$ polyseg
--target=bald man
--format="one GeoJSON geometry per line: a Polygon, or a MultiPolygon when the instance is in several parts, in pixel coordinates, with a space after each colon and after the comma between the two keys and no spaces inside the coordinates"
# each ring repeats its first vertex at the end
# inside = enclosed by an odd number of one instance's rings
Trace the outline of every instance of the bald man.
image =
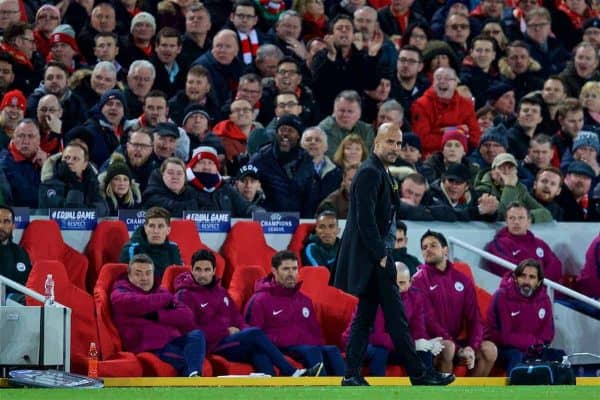
{"type": "Polygon", "coordinates": [[[398,158],[402,144],[402,133],[397,124],[384,122],[379,128],[375,139],[373,154],[361,164],[353,180],[350,190],[350,207],[342,240],[335,276],[335,286],[359,298],[348,341],[345,376],[342,381],[342,386],[367,386],[368,382],[360,375],[362,363],[370,332],[373,327],[378,306],[382,308],[386,327],[394,345],[404,364],[413,385],[447,385],[455,379],[452,374],[442,374],[426,368],[417,354],[414,341],[408,328],[408,324],[396,281],[396,268],[390,255],[395,243],[395,230],[396,212],[399,206],[398,185],[387,169],[398,158]]]}

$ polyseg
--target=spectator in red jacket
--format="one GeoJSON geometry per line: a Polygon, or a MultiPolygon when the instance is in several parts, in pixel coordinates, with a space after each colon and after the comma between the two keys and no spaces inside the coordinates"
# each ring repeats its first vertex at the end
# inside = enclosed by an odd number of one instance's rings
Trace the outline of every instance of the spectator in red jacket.
{"type": "Polygon", "coordinates": [[[421,138],[424,158],[436,151],[442,151],[441,142],[444,128],[451,126],[459,126],[464,125],[464,130],[468,135],[468,141],[470,149],[477,148],[481,133],[476,117],[473,103],[460,95],[456,89],[458,81],[456,73],[452,68],[442,67],[435,71],[432,87],[426,90],[423,96],[416,100],[411,107],[411,125],[415,133],[421,138]]]}
{"type": "Polygon", "coordinates": [[[189,330],[189,322],[192,318],[191,311],[186,305],[180,302],[175,302],[172,294],[160,286],[160,282],[155,281],[154,264],[151,258],[145,254],[137,254],[130,259],[128,266],[127,273],[122,275],[115,283],[110,294],[114,322],[120,334],[124,349],[135,353],[147,351],[155,353],[160,359],[172,365],[181,376],[201,376],[206,347],[204,334],[199,330],[189,330]]]}
{"type": "Polygon", "coordinates": [[[459,364],[466,365],[470,376],[488,376],[497,358],[497,349],[494,343],[483,339],[483,324],[478,306],[473,282],[465,275],[458,271],[448,259],[448,245],[444,236],[440,233],[428,230],[421,238],[421,246],[424,263],[413,279],[414,286],[425,292],[433,308],[432,316],[428,320],[428,328],[430,335],[443,337],[444,348],[435,361],[440,371],[447,372],[451,371],[455,360],[459,364]],[[464,326],[466,326],[466,339],[458,339],[464,326]],[[436,320],[438,326],[429,323],[436,320]]]}
{"type": "Polygon", "coordinates": [[[278,367],[282,375],[295,376],[315,376],[322,367],[322,363],[318,363],[310,369],[295,369],[259,328],[250,327],[246,324],[226,290],[220,284],[219,279],[215,277],[216,269],[216,260],[214,255],[211,251],[202,249],[192,255],[192,272],[185,272],[177,277],[174,284],[177,300],[182,302],[191,309],[193,315],[192,326],[203,331],[206,337],[207,352],[218,354],[232,361],[252,363],[256,371],[275,376],[274,365],[278,367]]]}

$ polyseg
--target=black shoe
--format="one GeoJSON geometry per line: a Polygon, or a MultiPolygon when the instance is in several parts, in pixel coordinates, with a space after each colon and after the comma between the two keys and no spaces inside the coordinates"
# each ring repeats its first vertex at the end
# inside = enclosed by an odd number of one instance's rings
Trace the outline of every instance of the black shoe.
{"type": "Polygon", "coordinates": [[[319,376],[323,368],[323,362],[319,362],[310,368],[306,369],[302,375],[300,375],[306,377],[309,376],[319,376]]]}
{"type": "Polygon", "coordinates": [[[342,380],[341,385],[344,386],[370,386],[368,382],[361,376],[354,376],[350,377],[344,377],[342,380]]]}
{"type": "Polygon", "coordinates": [[[411,377],[410,379],[412,386],[424,385],[441,386],[448,385],[455,380],[455,375],[450,373],[441,373],[434,370],[429,370],[424,372],[422,376],[418,377],[411,377]]]}

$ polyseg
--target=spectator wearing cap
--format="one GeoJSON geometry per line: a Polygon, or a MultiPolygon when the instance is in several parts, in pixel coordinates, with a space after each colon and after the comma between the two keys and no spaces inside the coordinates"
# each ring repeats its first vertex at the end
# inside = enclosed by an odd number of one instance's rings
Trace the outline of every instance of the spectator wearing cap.
{"type": "Polygon", "coordinates": [[[131,171],[125,162],[115,158],[109,165],[106,171],[100,174],[98,178],[100,185],[100,191],[106,202],[108,207],[108,215],[113,216],[118,216],[119,209],[137,209],[141,208],[142,202],[142,197],[139,185],[134,179],[131,171]]]}
{"type": "Polygon", "coordinates": [[[206,52],[195,60],[192,65],[201,65],[209,71],[212,90],[216,97],[217,104],[223,104],[232,99],[237,88],[238,81],[242,74],[243,70],[243,64],[237,57],[239,45],[238,46],[237,35],[234,31],[227,29],[223,29],[217,33],[213,39],[212,48],[210,52],[206,52]]]}
{"type": "Polygon", "coordinates": [[[4,95],[0,104],[0,149],[4,149],[8,148],[9,143],[13,135],[14,130],[20,121],[23,120],[26,106],[26,100],[23,94],[20,90],[13,90],[8,92],[4,95]]]}
{"type": "Polygon", "coordinates": [[[557,29],[556,32],[557,37],[563,41],[565,48],[571,49],[582,37],[584,23],[587,19],[600,17],[600,13],[597,9],[593,8],[586,2],[577,2],[565,1],[556,5],[555,15],[561,17],[560,20],[562,23],[561,29],[557,29]]]}
{"type": "Polygon", "coordinates": [[[600,80],[600,72],[598,71],[599,57],[598,52],[595,46],[586,42],[580,42],[573,50],[573,56],[571,61],[567,65],[565,69],[559,75],[565,83],[567,96],[578,98],[582,87],[587,81],[596,81],[600,80]]]}
{"type": "Polygon", "coordinates": [[[214,126],[213,131],[222,141],[227,161],[232,164],[235,159],[239,157],[247,154],[248,137],[257,129],[263,129],[255,122],[254,118],[253,107],[249,101],[243,99],[233,100],[230,106],[230,111],[229,118],[218,123],[214,126]]]}
{"type": "Polygon", "coordinates": [[[515,124],[508,129],[507,133],[509,146],[507,151],[514,155],[519,160],[523,160],[528,152],[531,138],[535,135],[542,120],[542,105],[540,99],[536,96],[525,96],[519,103],[517,109],[517,116],[515,124]]]}
{"type": "Polygon", "coordinates": [[[156,169],[151,173],[147,187],[142,194],[144,208],[155,207],[163,207],[174,217],[182,217],[184,210],[194,211],[200,209],[199,200],[197,192],[187,181],[186,174],[187,165],[180,159],[175,157],[168,157],[162,162],[160,169],[156,169]]]}
{"type": "MultiPolygon", "coordinates": [[[[153,128],[153,158],[157,163],[161,164],[168,158],[177,156],[176,155],[177,142],[180,137],[179,129],[173,122],[160,122],[153,128]]],[[[179,158],[183,160],[182,156],[177,158],[179,158]]]]}
{"type": "Polygon", "coordinates": [[[33,120],[26,119],[19,122],[16,127],[8,148],[0,152],[0,170],[3,170],[8,184],[13,205],[23,207],[37,208],[38,204],[38,195],[41,173],[41,168],[48,155],[40,148],[40,134],[38,126],[33,120]]]}
{"type": "Polygon", "coordinates": [[[314,169],[314,173],[312,187],[312,192],[310,199],[314,213],[321,202],[325,198],[339,187],[342,180],[342,171],[330,158],[325,155],[328,146],[326,133],[318,127],[309,127],[302,133],[301,142],[302,148],[307,151],[312,158],[314,169]]]}
{"type": "MultiPolygon", "coordinates": [[[[498,51],[498,45],[495,40],[490,36],[480,35],[472,39],[469,45],[469,53],[463,60],[459,77],[461,84],[467,85],[475,97],[475,108],[478,109],[484,105],[487,99],[483,95],[489,87],[501,81],[501,78],[496,61],[496,55],[498,51]]],[[[493,0],[484,0],[481,4],[498,4],[493,0]]]]}
{"type": "Polygon", "coordinates": [[[504,81],[496,81],[487,90],[486,94],[487,100],[487,104],[491,106],[496,113],[496,118],[495,122],[497,123],[501,122],[508,126],[515,122],[514,121],[516,117],[515,112],[515,90],[511,85],[504,81]]]}
{"type": "MultiPolygon", "coordinates": [[[[559,259],[553,252],[549,245],[540,238],[536,237],[529,229],[532,222],[532,216],[529,209],[523,203],[516,201],[510,203],[506,209],[505,221],[506,225],[497,232],[493,240],[485,245],[485,250],[507,261],[517,264],[526,259],[533,259],[539,262],[545,276],[549,279],[555,282],[559,282],[562,275],[563,266],[559,259]]],[[[489,271],[497,275],[502,276],[506,275],[507,269],[491,262],[487,262],[486,267],[489,271]]]]}
{"type": "Polygon", "coordinates": [[[51,156],[44,162],[41,173],[41,181],[39,189],[39,208],[90,208],[95,209],[98,218],[106,216],[108,212],[107,206],[100,193],[96,169],[89,161],[88,146],[79,140],[73,140],[65,146],[62,152],[51,156]]]}
{"type": "Polygon", "coordinates": [[[220,121],[222,113],[215,94],[211,89],[210,79],[208,70],[201,65],[197,65],[192,67],[188,70],[185,82],[185,87],[176,93],[169,101],[170,118],[181,127],[186,108],[192,105],[201,106],[213,121],[220,121]]]}
{"type": "Polygon", "coordinates": [[[136,60],[141,60],[150,61],[154,53],[153,44],[152,40],[156,32],[157,28],[156,21],[153,15],[147,12],[143,11],[134,16],[131,20],[129,32],[130,34],[127,43],[122,47],[118,58],[121,64],[125,66],[130,66],[136,60]]]}
{"type": "Polygon", "coordinates": [[[213,148],[217,151],[219,157],[219,161],[222,162],[225,160],[225,150],[223,146],[222,140],[211,131],[211,117],[207,111],[199,104],[190,104],[185,108],[182,126],[190,140],[190,151],[189,158],[191,158],[193,151],[200,146],[209,146],[213,148]]]}
{"type": "Polygon", "coordinates": [[[449,165],[456,163],[463,164],[469,172],[469,176],[468,183],[472,185],[478,173],[479,169],[478,165],[469,161],[466,157],[468,146],[467,137],[462,128],[453,126],[445,129],[442,138],[442,150],[433,153],[423,162],[431,171],[430,175],[434,178],[430,181],[440,179],[442,175],[449,165]]]}
{"type": "Polygon", "coordinates": [[[327,156],[332,157],[344,138],[351,134],[357,134],[364,142],[367,148],[367,154],[373,149],[374,135],[374,131],[372,125],[359,120],[362,112],[361,105],[361,99],[358,93],[352,90],[345,90],[338,94],[334,102],[334,107],[333,114],[327,117],[319,123],[319,127],[327,134],[328,144],[327,156]]]}
{"type": "Polygon", "coordinates": [[[88,111],[83,100],[69,88],[68,83],[70,76],[68,69],[62,64],[54,61],[49,61],[46,66],[43,80],[40,84],[27,99],[27,107],[25,115],[31,118],[36,118],[38,104],[40,99],[47,94],[54,94],[59,100],[63,109],[63,131],[67,132],[74,127],[79,125],[85,122],[88,115],[88,111]]]}
{"type": "Polygon", "coordinates": [[[432,87],[426,90],[425,94],[414,102],[411,109],[411,125],[415,133],[421,138],[423,149],[423,156],[427,157],[434,152],[442,149],[441,141],[445,127],[464,125],[463,130],[468,136],[469,150],[478,146],[481,133],[477,121],[472,101],[461,96],[456,90],[457,82],[456,72],[452,69],[447,67],[441,67],[435,71],[432,87]]]}
{"type": "Polygon", "coordinates": [[[424,164],[422,157],[422,147],[420,139],[417,135],[409,131],[407,132],[403,132],[403,141],[399,156],[391,170],[395,176],[405,176],[413,172],[417,172],[424,176],[428,182],[432,182],[436,179],[434,171],[428,166],[424,164]]]}
{"type": "Polygon", "coordinates": [[[490,170],[494,158],[499,154],[507,152],[508,147],[507,130],[503,124],[500,124],[487,129],[481,137],[478,149],[472,153],[469,157],[471,161],[479,166],[480,173],[476,181],[479,181],[481,176],[486,172],[490,170]]]}
{"type": "Polygon", "coordinates": [[[585,21],[582,27],[583,35],[583,41],[587,42],[593,45],[598,49],[600,48],[600,18],[596,17],[594,18],[590,18],[585,21]]]}
{"type": "Polygon", "coordinates": [[[300,145],[300,136],[303,131],[302,121],[299,117],[292,115],[285,115],[279,119],[275,139],[272,144],[264,147],[252,157],[251,164],[257,167],[260,181],[266,197],[265,202],[266,208],[271,211],[291,211],[300,212],[301,217],[311,217],[310,200],[314,168],[311,157],[300,145]]]}
{"type": "Polygon", "coordinates": [[[483,200],[479,202],[479,197],[473,189],[470,183],[471,176],[468,167],[460,163],[455,163],[450,165],[443,173],[440,179],[432,183],[429,189],[431,196],[440,203],[448,206],[456,216],[456,220],[461,221],[481,220],[492,222],[497,219],[498,200],[494,198],[490,201],[483,200]]]}
{"type": "Polygon", "coordinates": [[[361,104],[361,120],[368,123],[373,124],[377,121],[378,110],[384,102],[390,99],[391,87],[391,74],[387,72],[379,74],[380,77],[378,86],[371,90],[366,90],[363,92],[361,104]]]}
{"type": "Polygon", "coordinates": [[[75,32],[71,26],[67,24],[60,24],[53,31],[50,38],[50,52],[47,59],[49,61],[54,61],[63,64],[71,74],[75,71],[87,65],[86,60],[82,55],[75,38],[75,32]]]}
{"type": "Polygon", "coordinates": [[[20,89],[27,95],[31,93],[40,82],[43,73],[44,61],[36,50],[32,28],[27,22],[16,22],[8,26],[3,33],[3,39],[0,43],[0,52],[10,58],[13,65],[14,81],[13,87],[20,89]]]}
{"type": "Polygon", "coordinates": [[[573,141],[573,144],[570,151],[565,152],[561,160],[561,170],[566,171],[570,163],[574,160],[582,161],[588,164],[592,169],[596,175],[600,175],[600,167],[598,163],[598,155],[600,152],[600,141],[597,133],[590,131],[582,130],[577,135],[573,141]]]}
{"type": "Polygon", "coordinates": [[[444,204],[438,199],[431,195],[428,184],[424,176],[415,172],[405,176],[400,185],[400,204],[398,210],[398,214],[405,220],[430,221],[435,220],[453,222],[457,220],[456,216],[452,211],[450,207],[444,204]]]}
{"type": "Polygon", "coordinates": [[[600,220],[597,212],[593,209],[589,195],[592,184],[598,177],[590,165],[582,161],[573,161],[568,166],[561,191],[556,200],[557,202],[564,211],[564,221],[569,222],[575,222],[596,221],[600,220]]]}
{"type": "MultiPolygon", "coordinates": [[[[113,89],[106,92],[101,96],[99,101],[90,111],[90,117],[83,126],[90,131],[93,144],[90,148],[89,160],[97,166],[101,166],[106,161],[121,142],[125,142],[124,126],[125,122],[126,104],[124,95],[119,89],[113,89]]],[[[68,131],[66,136],[70,136],[68,131]]]]}
{"type": "Polygon", "coordinates": [[[217,211],[225,211],[230,212],[232,217],[237,218],[250,218],[253,212],[264,211],[264,209],[254,204],[246,199],[231,185],[227,182],[225,182],[219,172],[220,165],[216,151],[210,147],[201,146],[195,150],[193,155],[187,165],[186,172],[187,180],[195,190],[196,188],[200,210],[217,211]]]}
{"type": "Polygon", "coordinates": [[[539,74],[541,67],[539,63],[530,56],[529,46],[524,42],[519,39],[508,44],[506,50],[506,56],[501,58],[498,62],[499,70],[504,80],[514,88],[514,95],[516,102],[528,93],[537,90],[542,90],[544,83],[544,79],[539,74]]]}
{"type": "Polygon", "coordinates": [[[484,173],[481,179],[476,185],[475,190],[480,193],[485,193],[494,197],[499,201],[498,212],[498,218],[501,220],[505,218],[508,205],[513,202],[522,202],[531,214],[533,223],[540,223],[552,221],[552,216],[549,211],[534,199],[529,193],[525,185],[519,182],[517,172],[518,163],[513,155],[508,153],[501,153],[496,156],[493,161],[489,172],[484,173]]]}
{"type": "Polygon", "coordinates": [[[265,197],[258,175],[258,170],[253,164],[247,164],[241,167],[238,175],[235,181],[235,186],[237,190],[246,200],[259,207],[264,208],[264,203],[265,197]]]}

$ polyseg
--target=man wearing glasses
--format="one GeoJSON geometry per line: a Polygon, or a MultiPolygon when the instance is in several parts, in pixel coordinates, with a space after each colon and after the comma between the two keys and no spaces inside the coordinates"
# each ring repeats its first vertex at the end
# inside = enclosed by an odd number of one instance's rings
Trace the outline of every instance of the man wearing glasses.
{"type": "Polygon", "coordinates": [[[255,61],[257,52],[259,46],[267,42],[265,34],[255,28],[258,20],[256,8],[253,2],[249,0],[237,0],[234,5],[230,18],[230,22],[225,27],[231,29],[236,32],[238,38],[239,48],[238,58],[242,60],[245,65],[250,65],[255,61]]]}
{"type": "Polygon", "coordinates": [[[391,98],[397,99],[404,109],[407,114],[413,102],[423,94],[430,84],[427,78],[421,72],[423,68],[422,52],[416,47],[411,45],[407,45],[400,50],[396,65],[396,73],[392,78],[391,98]]]}
{"type": "Polygon", "coordinates": [[[0,0],[0,31],[3,33],[10,24],[19,22],[21,19],[21,13],[18,0],[0,0]]]}
{"type": "MultiPolygon", "coordinates": [[[[14,78],[13,87],[19,88],[23,91],[25,95],[29,95],[39,84],[43,75],[43,68],[44,62],[36,51],[36,45],[32,28],[29,24],[22,22],[15,22],[4,28],[0,28],[3,34],[3,39],[0,43],[0,53],[4,54],[12,59],[14,78]]],[[[2,17],[2,7],[0,4],[0,20],[2,17]]]]}
{"type": "Polygon", "coordinates": [[[467,15],[459,13],[455,13],[453,14],[449,14],[446,20],[444,35],[444,39],[450,46],[455,53],[460,64],[467,53],[467,42],[471,32],[470,28],[469,19],[467,15]]]}

